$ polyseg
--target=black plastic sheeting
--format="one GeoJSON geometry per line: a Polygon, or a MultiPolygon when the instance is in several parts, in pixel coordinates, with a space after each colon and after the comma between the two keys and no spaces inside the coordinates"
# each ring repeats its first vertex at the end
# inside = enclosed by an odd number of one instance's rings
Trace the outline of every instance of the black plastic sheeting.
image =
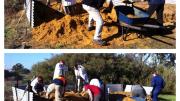
{"type": "Polygon", "coordinates": [[[59,19],[63,17],[64,15],[64,14],[58,11],[53,9],[48,6],[47,6],[43,3],[39,1],[35,0],[34,1],[34,9],[32,9],[34,13],[33,12],[34,22],[34,26],[33,27],[39,26],[41,24],[45,22],[48,22],[54,19],[59,19]]]}

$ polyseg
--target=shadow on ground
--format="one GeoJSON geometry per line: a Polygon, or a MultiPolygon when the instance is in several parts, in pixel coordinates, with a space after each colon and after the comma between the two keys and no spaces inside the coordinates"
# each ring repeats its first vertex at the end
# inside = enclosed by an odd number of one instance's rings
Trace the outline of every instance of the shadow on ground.
{"type": "MultiPolygon", "coordinates": [[[[141,31],[137,30],[126,27],[123,28],[123,30],[127,31],[123,34],[122,33],[122,26],[117,22],[113,22],[111,23],[105,23],[104,26],[114,26],[118,27],[118,33],[115,34],[111,36],[104,39],[103,40],[107,42],[111,41],[115,38],[122,37],[120,36],[124,35],[124,41],[127,41],[134,40],[139,38],[143,38],[141,39],[148,37],[152,39],[163,43],[168,45],[173,46],[173,44],[167,42],[162,40],[160,38],[156,38],[153,36],[158,36],[170,39],[172,40],[176,40],[176,38],[170,37],[166,35],[173,34],[173,33],[172,29],[173,31],[176,27],[176,23],[174,23],[170,25],[165,26],[161,28],[143,28],[142,26],[143,30],[141,31]],[[128,39],[126,38],[131,35],[131,33],[136,33],[138,37],[131,39],[126,40],[128,39]]],[[[150,20],[146,23],[154,25],[158,25],[156,20],[154,19],[148,19],[150,20]]]]}

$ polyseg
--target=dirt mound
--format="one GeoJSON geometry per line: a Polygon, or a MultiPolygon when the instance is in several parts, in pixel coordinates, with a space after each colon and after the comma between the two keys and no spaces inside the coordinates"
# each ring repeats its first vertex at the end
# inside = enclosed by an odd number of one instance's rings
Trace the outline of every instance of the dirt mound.
{"type": "MultiPolygon", "coordinates": [[[[62,101],[89,101],[88,98],[88,96],[82,96],[79,94],[72,91],[71,92],[67,92],[65,93],[63,99],[62,97],[62,101]]],[[[53,93],[50,94],[48,100],[45,96],[45,93],[41,93],[41,94],[35,97],[34,99],[38,101],[55,101],[55,94],[53,93]]]]}
{"type": "MultiPolygon", "coordinates": [[[[92,41],[94,34],[94,30],[92,31],[87,31],[88,18],[88,14],[85,12],[82,13],[74,16],[66,15],[63,17],[59,19],[52,19],[51,21],[42,23],[40,26],[36,27],[32,30],[32,41],[31,39],[30,43],[32,46],[32,48],[150,48],[155,47],[162,48],[158,46],[152,46],[152,42],[153,44],[155,42],[148,38],[140,39],[138,38],[136,33],[132,31],[126,39],[130,41],[123,41],[121,37],[121,32],[118,28],[118,27],[117,23],[115,23],[117,19],[115,10],[113,9],[111,13],[102,13],[104,9],[103,10],[102,8],[101,13],[104,23],[102,34],[102,36],[103,40],[107,41],[109,45],[105,46],[100,46],[93,43],[92,41]],[[145,42],[147,43],[142,43],[142,39],[145,42]]],[[[176,18],[175,9],[176,9],[175,5],[169,4],[165,6],[164,21],[170,23],[175,23],[176,21],[175,16],[176,18]]],[[[174,40],[169,42],[173,45],[169,46],[164,45],[164,47],[169,48],[175,47],[175,42],[174,40]]],[[[56,9],[59,8],[58,3],[53,3],[52,8],[56,9]]],[[[135,4],[140,6],[141,8],[148,8],[147,4],[143,4],[144,7],[142,7],[142,6],[141,2],[140,4],[135,4]]],[[[176,38],[175,37],[175,30],[172,35],[170,37],[176,38]]],[[[84,10],[81,8],[77,10],[84,10]]],[[[160,43],[158,44],[162,44],[164,43],[160,43]]]]}
{"type": "MultiPolygon", "coordinates": [[[[78,93],[76,93],[72,91],[70,92],[66,92],[63,98],[63,101],[90,101],[88,100],[88,96],[86,93],[85,96],[82,96],[80,92],[80,94],[78,93]]],[[[114,92],[116,93],[111,93],[109,96],[110,101],[114,101],[122,99],[120,100],[124,101],[133,101],[135,100],[131,99],[131,93],[127,92],[114,92]]],[[[50,101],[54,101],[55,96],[54,93],[51,93],[49,99],[50,101]]],[[[147,98],[147,101],[152,101],[149,95],[147,98]]],[[[45,98],[45,93],[43,94],[41,94],[41,98],[45,98]]],[[[48,101],[47,98],[46,100],[48,101]]]]}

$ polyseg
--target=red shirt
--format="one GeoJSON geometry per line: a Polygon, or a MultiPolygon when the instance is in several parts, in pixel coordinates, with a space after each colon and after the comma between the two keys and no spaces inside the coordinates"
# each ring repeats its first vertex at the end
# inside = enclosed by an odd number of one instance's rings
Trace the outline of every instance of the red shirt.
{"type": "Polygon", "coordinates": [[[86,85],[84,86],[86,91],[88,88],[93,94],[95,96],[101,93],[101,89],[99,87],[92,85],[86,85]]]}

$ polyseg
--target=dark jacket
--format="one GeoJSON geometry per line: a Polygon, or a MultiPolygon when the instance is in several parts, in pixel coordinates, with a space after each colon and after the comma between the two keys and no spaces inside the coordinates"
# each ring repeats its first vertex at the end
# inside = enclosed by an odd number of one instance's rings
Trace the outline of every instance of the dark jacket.
{"type": "Polygon", "coordinates": [[[97,9],[98,9],[104,5],[102,4],[106,1],[104,0],[83,0],[83,4],[87,5],[88,6],[93,7],[97,9]]]}
{"type": "Polygon", "coordinates": [[[44,91],[44,84],[40,83],[36,83],[36,85],[34,87],[37,92],[38,93],[44,91]]]}
{"type": "Polygon", "coordinates": [[[164,88],[165,84],[164,80],[163,79],[160,75],[156,75],[158,76],[153,77],[151,81],[151,85],[153,86],[153,89],[160,89],[164,88]]]}
{"type": "Polygon", "coordinates": [[[148,0],[148,3],[151,4],[164,4],[165,2],[165,0],[148,0]]]}

